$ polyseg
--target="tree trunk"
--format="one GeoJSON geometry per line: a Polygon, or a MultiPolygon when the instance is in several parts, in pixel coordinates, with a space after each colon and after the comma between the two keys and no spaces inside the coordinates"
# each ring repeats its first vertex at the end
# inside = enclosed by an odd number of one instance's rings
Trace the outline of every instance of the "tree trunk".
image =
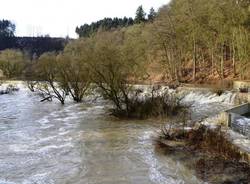
{"type": "Polygon", "coordinates": [[[197,80],[196,79],[196,63],[197,65],[196,56],[196,46],[195,39],[193,39],[193,81],[197,80]]]}
{"type": "Polygon", "coordinates": [[[212,47],[211,55],[212,67],[212,72],[211,70],[213,76],[214,74],[214,52],[212,47]]]}
{"type": "Polygon", "coordinates": [[[235,47],[233,42],[232,47],[232,54],[233,68],[233,74],[235,78],[236,75],[236,69],[235,56],[235,47]]]}
{"type": "Polygon", "coordinates": [[[221,69],[221,78],[224,79],[224,50],[222,45],[221,50],[221,64],[220,69],[221,67],[220,71],[221,69]]]}

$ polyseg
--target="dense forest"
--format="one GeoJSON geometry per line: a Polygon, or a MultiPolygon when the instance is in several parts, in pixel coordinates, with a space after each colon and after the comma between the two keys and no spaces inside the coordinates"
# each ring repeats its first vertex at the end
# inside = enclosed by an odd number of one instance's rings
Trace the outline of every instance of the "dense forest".
{"type": "Polygon", "coordinates": [[[192,80],[209,77],[209,76],[216,77],[221,80],[230,76],[245,79],[250,77],[249,62],[249,48],[250,8],[249,1],[229,0],[224,0],[220,1],[212,0],[207,1],[203,0],[174,0],[168,5],[160,9],[158,17],[154,24],[155,36],[155,40],[159,47],[157,51],[166,65],[167,73],[172,80],[180,80],[184,77],[192,72],[192,80]],[[187,67],[191,64],[192,68],[187,67]]]}
{"type": "Polygon", "coordinates": [[[154,9],[155,8],[151,8],[149,13],[147,16],[142,6],[139,6],[136,12],[136,16],[134,19],[130,17],[128,19],[127,17],[121,18],[105,18],[96,22],[92,22],[91,24],[85,24],[79,27],[76,27],[76,33],[77,33],[79,37],[88,37],[98,32],[99,31],[110,31],[115,29],[120,28],[131,26],[135,24],[138,24],[147,22],[151,22],[156,17],[156,13],[154,9]]]}

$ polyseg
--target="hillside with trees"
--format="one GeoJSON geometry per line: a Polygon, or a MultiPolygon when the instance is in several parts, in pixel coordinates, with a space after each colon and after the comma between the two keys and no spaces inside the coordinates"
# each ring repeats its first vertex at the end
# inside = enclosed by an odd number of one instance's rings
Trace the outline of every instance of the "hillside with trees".
{"type": "MultiPolygon", "coordinates": [[[[149,46],[146,53],[147,57],[144,64],[149,67],[145,76],[149,76],[147,80],[162,82],[171,81],[204,83],[221,80],[244,79],[249,79],[250,75],[249,70],[250,66],[249,62],[250,54],[249,50],[250,22],[249,1],[242,1],[234,0],[224,1],[209,0],[211,1],[199,0],[190,1],[188,0],[173,0],[170,4],[163,6],[157,13],[152,9],[147,17],[142,5],[138,8],[135,17],[129,26],[141,25],[142,34],[148,36],[144,38],[149,46]]],[[[98,31],[103,32],[108,31],[111,33],[120,30],[128,29],[126,24],[117,24],[113,27],[105,22],[100,21],[77,29],[78,36],[83,37],[95,36],[98,31]]]]}
{"type": "Polygon", "coordinates": [[[168,77],[172,80],[180,81],[186,78],[194,81],[208,78],[216,79],[235,78],[246,79],[250,77],[249,62],[250,57],[249,46],[249,30],[250,22],[249,1],[241,1],[235,0],[223,1],[209,0],[211,1],[199,0],[190,1],[188,0],[174,0],[168,5],[161,8],[158,16],[152,27],[154,31],[154,43],[159,46],[155,51],[166,67],[168,77]]]}

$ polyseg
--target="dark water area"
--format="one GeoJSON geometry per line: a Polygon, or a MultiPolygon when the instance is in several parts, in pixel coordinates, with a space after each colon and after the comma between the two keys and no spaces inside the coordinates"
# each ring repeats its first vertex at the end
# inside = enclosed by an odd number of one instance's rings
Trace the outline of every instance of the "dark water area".
{"type": "Polygon", "coordinates": [[[248,113],[247,113],[241,116],[243,116],[249,118],[250,118],[250,112],[248,113]]]}

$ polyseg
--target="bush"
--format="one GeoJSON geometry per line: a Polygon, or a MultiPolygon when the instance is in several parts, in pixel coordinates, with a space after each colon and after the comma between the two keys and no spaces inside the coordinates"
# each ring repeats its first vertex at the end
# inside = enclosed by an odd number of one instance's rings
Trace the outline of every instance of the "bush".
{"type": "Polygon", "coordinates": [[[22,74],[26,64],[27,59],[24,54],[20,51],[18,50],[14,50],[8,49],[0,52],[0,69],[3,73],[4,77],[8,78],[6,79],[11,79],[16,77],[20,77],[22,74]]]}
{"type": "Polygon", "coordinates": [[[243,87],[239,88],[239,91],[242,93],[248,93],[248,91],[249,91],[247,87],[243,87]]]}
{"type": "Polygon", "coordinates": [[[181,102],[182,98],[176,95],[176,93],[171,93],[168,91],[166,91],[162,94],[160,94],[160,89],[157,89],[153,88],[150,95],[142,99],[142,95],[140,95],[140,92],[136,91],[132,94],[128,95],[131,97],[126,101],[128,102],[122,106],[127,108],[121,108],[123,109],[116,108],[112,110],[113,115],[120,117],[136,118],[143,119],[149,118],[152,117],[170,117],[175,116],[181,113],[182,112],[183,113],[189,108],[186,106],[181,104],[181,102]]]}
{"type": "Polygon", "coordinates": [[[218,83],[213,84],[213,88],[212,88],[211,92],[215,93],[219,96],[221,96],[226,90],[230,90],[233,89],[233,82],[229,80],[222,80],[220,81],[216,82],[218,83]]]}
{"type": "Polygon", "coordinates": [[[217,87],[216,87],[212,89],[212,92],[218,95],[219,96],[220,96],[226,91],[224,89],[217,87]]]}

